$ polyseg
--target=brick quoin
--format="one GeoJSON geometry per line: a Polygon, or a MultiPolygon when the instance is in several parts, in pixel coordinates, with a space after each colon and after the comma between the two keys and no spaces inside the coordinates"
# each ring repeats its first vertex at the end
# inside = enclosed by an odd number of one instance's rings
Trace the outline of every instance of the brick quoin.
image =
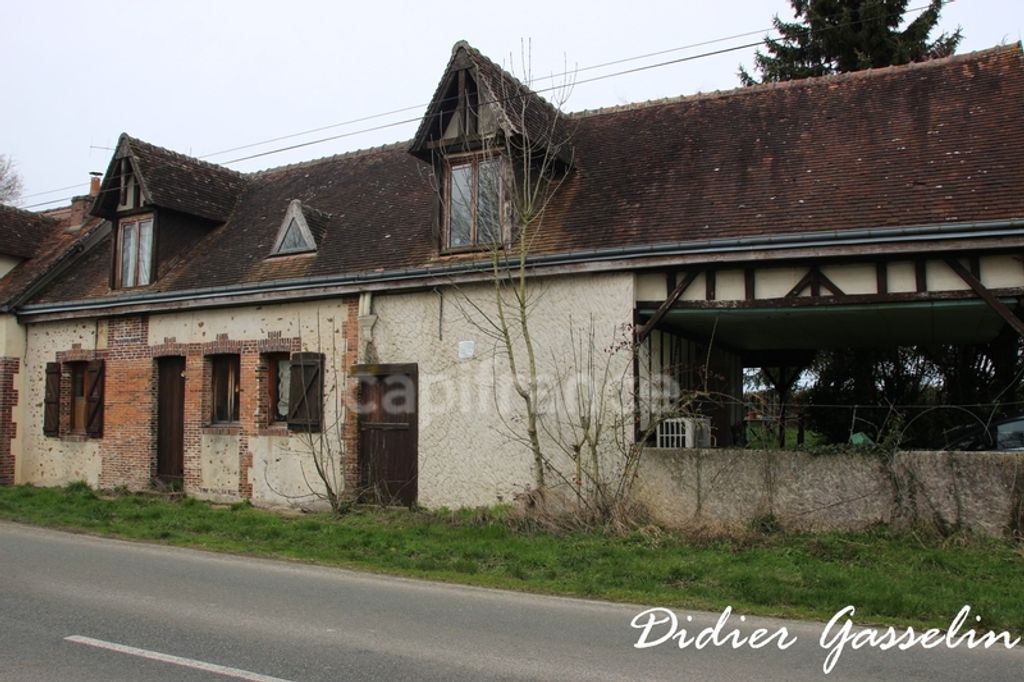
{"type": "Polygon", "coordinates": [[[17,426],[13,419],[13,412],[18,400],[18,392],[14,387],[14,378],[20,368],[20,360],[15,357],[0,357],[0,485],[10,485],[14,483],[15,463],[14,454],[12,450],[12,442],[16,435],[17,426]]]}
{"type": "MultiPolygon", "coordinates": [[[[184,491],[193,493],[226,492],[204,488],[201,472],[201,449],[203,434],[238,435],[239,483],[235,494],[242,499],[252,497],[251,470],[254,462],[249,440],[256,436],[287,435],[287,427],[269,422],[271,412],[267,397],[267,353],[294,353],[304,349],[300,337],[283,337],[280,332],[269,332],[264,339],[235,340],[219,333],[214,341],[183,344],[168,336],[162,343],[148,346],[149,325],[147,316],[109,319],[107,349],[82,350],[77,344],[67,351],[57,353],[56,361],[63,363],[101,359],[105,361],[104,436],[99,440],[101,457],[100,488],[124,486],[133,490],[150,488],[156,473],[157,447],[158,363],[160,357],[185,357],[184,436],[184,491]],[[239,424],[210,426],[212,370],[211,355],[238,354],[240,358],[240,379],[239,424]]],[[[358,300],[345,300],[344,345],[334,360],[344,392],[343,403],[353,406],[359,383],[350,376],[349,369],[357,361],[358,300]]],[[[346,454],[342,465],[346,493],[352,497],[358,484],[357,417],[355,409],[346,409],[343,420],[342,438],[346,454]]],[[[7,375],[17,371],[18,364],[15,358],[12,370],[0,359],[0,482],[10,459],[10,477],[13,482],[13,459],[3,457],[6,429],[13,433],[13,424],[5,428],[4,406],[13,402],[3,390],[13,391],[13,379],[7,375]]],[[[68,435],[70,415],[69,401],[61,400],[61,438],[81,438],[68,435]]],[[[62,372],[62,397],[70,394],[70,368],[62,372]]],[[[331,349],[306,348],[326,352],[328,366],[332,365],[331,349]]]]}

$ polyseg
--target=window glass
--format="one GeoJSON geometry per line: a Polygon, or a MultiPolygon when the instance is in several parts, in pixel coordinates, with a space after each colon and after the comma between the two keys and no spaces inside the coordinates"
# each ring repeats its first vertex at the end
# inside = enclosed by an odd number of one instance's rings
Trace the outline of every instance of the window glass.
{"type": "Polygon", "coordinates": [[[238,421],[239,409],[239,372],[240,360],[238,355],[220,355],[212,357],[212,423],[230,423],[238,421]]]}
{"type": "Polygon", "coordinates": [[[263,357],[267,368],[266,395],[269,415],[267,420],[272,423],[277,422],[287,421],[289,404],[291,359],[288,353],[269,353],[263,357]]]}
{"type": "Polygon", "coordinates": [[[501,199],[501,191],[500,164],[498,160],[492,159],[478,163],[477,222],[477,242],[482,245],[488,245],[501,244],[502,231],[500,205],[501,199]]]}
{"type": "Polygon", "coordinates": [[[449,247],[458,247],[472,244],[473,196],[472,183],[473,167],[470,163],[457,166],[453,166],[451,170],[451,190],[449,210],[449,247]]]}
{"type": "Polygon", "coordinates": [[[997,425],[997,449],[1001,450],[1020,449],[1024,449],[1024,420],[1017,420],[1003,424],[997,425]]]}
{"type": "Polygon", "coordinates": [[[131,223],[123,226],[122,231],[121,262],[121,286],[126,287],[130,287],[135,286],[136,282],[135,276],[136,272],[137,238],[137,224],[131,223]]]}
{"type": "Polygon", "coordinates": [[[151,264],[152,254],[152,244],[153,220],[145,220],[139,223],[138,273],[136,278],[139,285],[146,285],[150,283],[151,264]]]}
{"type": "Polygon", "coordinates": [[[151,282],[153,247],[154,237],[153,233],[154,223],[151,218],[120,223],[120,262],[118,266],[118,286],[127,288],[147,285],[151,282]]]}
{"type": "Polygon", "coordinates": [[[308,246],[301,233],[301,231],[294,217],[290,222],[279,249],[280,252],[307,250],[308,246]]]}
{"type": "Polygon", "coordinates": [[[72,400],[70,429],[72,433],[84,433],[85,429],[86,402],[85,379],[85,371],[86,367],[85,363],[76,362],[71,364],[71,392],[72,400]]]}
{"type": "Polygon", "coordinates": [[[287,419],[289,404],[290,372],[290,361],[289,356],[285,355],[276,359],[277,367],[276,398],[275,416],[277,421],[283,421],[287,419]]]}

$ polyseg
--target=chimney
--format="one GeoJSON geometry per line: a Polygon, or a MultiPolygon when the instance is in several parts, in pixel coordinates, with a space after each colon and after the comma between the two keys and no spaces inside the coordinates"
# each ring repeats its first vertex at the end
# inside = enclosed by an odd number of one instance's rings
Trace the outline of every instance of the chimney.
{"type": "Polygon", "coordinates": [[[88,211],[91,206],[93,201],[99,194],[101,173],[97,172],[90,172],[90,189],[88,195],[78,196],[72,198],[69,214],[66,220],[68,229],[72,231],[76,231],[84,224],[88,217],[88,211]]]}

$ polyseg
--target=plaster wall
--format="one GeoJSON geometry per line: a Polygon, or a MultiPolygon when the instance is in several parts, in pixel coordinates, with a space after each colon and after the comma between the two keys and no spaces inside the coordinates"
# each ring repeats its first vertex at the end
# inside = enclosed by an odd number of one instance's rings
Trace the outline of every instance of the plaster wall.
{"type": "MultiPolygon", "coordinates": [[[[529,448],[514,439],[524,434],[520,404],[512,389],[507,359],[474,306],[492,312],[495,297],[489,284],[443,289],[436,292],[397,294],[374,297],[374,313],[379,317],[373,330],[373,350],[380,363],[417,363],[419,372],[419,503],[429,507],[490,505],[508,500],[534,484],[533,460],[529,448]]],[[[632,321],[635,277],[628,273],[541,279],[532,283],[529,294],[534,308],[529,319],[542,383],[551,382],[573,365],[570,328],[579,340],[587,334],[592,321],[598,361],[609,359],[614,390],[631,389],[631,361],[626,353],[603,355],[632,321]]],[[[553,420],[555,409],[548,403],[543,411],[553,420]]]]}
{"type": "Polygon", "coordinates": [[[1018,256],[996,255],[980,258],[981,280],[984,285],[991,288],[1004,288],[1024,286],[1024,265],[1018,256]]]}
{"type": "Polygon", "coordinates": [[[707,527],[718,530],[742,530],[769,514],[786,529],[798,531],[856,530],[882,523],[906,524],[917,522],[932,524],[944,530],[961,528],[984,535],[1003,536],[1019,528],[1024,477],[1024,453],[900,452],[891,462],[879,456],[846,453],[815,456],[804,452],[767,450],[661,450],[651,448],[643,454],[635,496],[661,524],[679,528],[707,527]]]}
{"type": "Polygon", "coordinates": [[[745,298],[745,279],[743,270],[734,269],[732,270],[724,270],[716,273],[716,300],[741,300],[745,298]]]}
{"type": "MultiPolygon", "coordinates": [[[[347,480],[342,469],[344,452],[348,446],[342,428],[348,416],[344,398],[352,354],[355,350],[354,333],[349,317],[351,303],[343,299],[318,302],[282,304],[159,315],[150,318],[148,344],[157,345],[171,340],[184,344],[207,343],[225,335],[230,339],[262,339],[272,335],[299,339],[299,351],[324,353],[326,357],[324,384],[324,438],[329,439],[339,490],[344,489],[347,480]]],[[[201,485],[196,495],[213,499],[239,499],[238,489],[251,489],[251,500],[258,506],[291,507],[315,507],[323,488],[312,461],[312,447],[308,437],[290,433],[285,428],[263,429],[246,436],[244,447],[238,436],[203,433],[201,445],[201,485]],[[244,450],[251,454],[251,470],[239,466],[244,450]]],[[[256,423],[266,421],[258,401],[251,401],[252,413],[242,417],[256,423]]]]}
{"type": "Polygon", "coordinates": [[[914,263],[908,261],[887,263],[886,267],[888,290],[891,293],[908,293],[917,291],[916,282],[916,276],[914,263]]]}
{"type": "MultiPolygon", "coordinates": [[[[122,342],[114,351],[134,357],[133,364],[154,368],[133,390],[155,396],[155,359],[163,355],[189,355],[186,376],[186,493],[223,502],[248,497],[265,506],[312,506],[322,488],[312,465],[308,438],[290,433],[285,425],[268,423],[266,402],[260,399],[258,359],[263,351],[284,352],[308,351],[326,354],[324,378],[324,438],[330,441],[340,490],[351,480],[344,461],[351,429],[344,428],[349,415],[344,399],[355,347],[355,300],[338,300],[156,315],[149,317],[137,346],[126,350],[122,342]],[[239,427],[208,427],[207,400],[202,387],[204,354],[222,352],[221,346],[237,342],[242,357],[239,427]]],[[[96,352],[100,358],[109,350],[112,325],[117,321],[90,320],[82,322],[42,323],[28,326],[26,365],[20,376],[24,389],[21,410],[26,426],[18,429],[23,455],[17,459],[16,481],[50,485],[81,479],[95,486],[121,484],[111,478],[111,465],[101,480],[104,454],[109,462],[119,459],[113,452],[115,435],[124,431],[124,425],[112,423],[111,405],[138,403],[125,393],[119,375],[125,363],[108,361],[106,383],[107,414],[104,438],[46,437],[42,434],[45,365],[68,351],[96,352]]],[[[156,447],[142,434],[135,449],[143,454],[142,459],[129,465],[134,477],[126,483],[131,487],[145,486],[155,472],[146,470],[145,451],[156,447]]],[[[142,413],[133,418],[144,431],[155,433],[156,415],[147,402],[142,413]]]]}
{"type": "Polygon", "coordinates": [[[20,411],[21,419],[18,430],[20,453],[16,458],[16,482],[43,485],[61,485],[82,479],[94,487],[99,485],[102,462],[100,441],[81,438],[67,439],[48,438],[43,435],[42,428],[46,363],[54,361],[57,353],[70,350],[76,347],[86,350],[95,349],[96,325],[94,321],[37,323],[28,327],[26,337],[27,345],[21,374],[20,411]]]}
{"type": "Polygon", "coordinates": [[[24,357],[26,346],[26,332],[24,327],[19,325],[15,316],[7,314],[0,314],[0,357],[24,357]]]}
{"type": "MultiPolygon", "coordinates": [[[[693,301],[704,300],[706,295],[706,274],[700,273],[680,296],[680,300],[687,301],[693,301]]],[[[666,295],[661,297],[662,299],[666,297],[668,292],[666,291],[666,295]]],[[[667,290],[667,282],[666,287],[667,290]]]]}
{"type": "Polygon", "coordinates": [[[229,339],[265,339],[269,333],[276,333],[284,337],[301,337],[303,351],[345,352],[344,327],[347,314],[347,303],[341,299],[320,302],[297,303],[218,309],[154,315],[149,318],[148,345],[159,345],[172,338],[178,343],[200,343],[217,340],[218,335],[227,334],[229,339]]]}
{"type": "Polygon", "coordinates": [[[202,498],[220,502],[230,502],[238,499],[240,479],[240,435],[226,435],[204,434],[201,440],[200,460],[201,488],[198,492],[202,498]]]}
{"type": "Polygon", "coordinates": [[[826,265],[821,268],[821,272],[838,286],[844,293],[849,295],[877,293],[877,275],[875,267],[870,264],[840,264],[838,265],[826,265]]]}
{"type": "Polygon", "coordinates": [[[940,261],[928,261],[925,268],[926,276],[926,282],[928,289],[932,291],[960,291],[969,289],[968,285],[944,262],[940,261]]]}
{"type": "Polygon", "coordinates": [[[798,268],[781,267],[777,268],[767,268],[755,271],[755,298],[782,298],[795,286],[806,273],[806,268],[798,268]]]}
{"type": "MultiPolygon", "coordinates": [[[[253,458],[253,465],[249,475],[252,488],[252,503],[259,507],[317,509],[323,507],[323,500],[312,489],[322,492],[317,476],[314,460],[307,442],[297,435],[280,435],[255,438],[249,445],[253,458]]],[[[338,483],[343,486],[341,474],[338,470],[338,483]]]]}
{"type": "Polygon", "coordinates": [[[635,286],[636,300],[641,301],[660,301],[665,299],[669,293],[667,288],[666,275],[661,272],[645,272],[636,274],[635,286]]]}

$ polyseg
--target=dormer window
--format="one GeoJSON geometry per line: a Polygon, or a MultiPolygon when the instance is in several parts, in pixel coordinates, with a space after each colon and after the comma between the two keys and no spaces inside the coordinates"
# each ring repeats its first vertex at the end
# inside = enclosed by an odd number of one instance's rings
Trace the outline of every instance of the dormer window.
{"type": "Polygon", "coordinates": [[[316,251],[316,243],[304,214],[301,202],[293,199],[290,203],[274,244],[271,255],[283,255],[305,253],[316,251]]]}
{"type": "Polygon", "coordinates": [[[116,261],[117,262],[115,287],[126,288],[148,285],[152,280],[153,226],[152,215],[129,219],[121,219],[118,224],[116,261]]]}
{"type": "Polygon", "coordinates": [[[445,232],[444,246],[450,250],[497,247],[509,241],[509,221],[504,208],[503,164],[501,158],[470,156],[451,160],[446,163],[445,232]]]}

